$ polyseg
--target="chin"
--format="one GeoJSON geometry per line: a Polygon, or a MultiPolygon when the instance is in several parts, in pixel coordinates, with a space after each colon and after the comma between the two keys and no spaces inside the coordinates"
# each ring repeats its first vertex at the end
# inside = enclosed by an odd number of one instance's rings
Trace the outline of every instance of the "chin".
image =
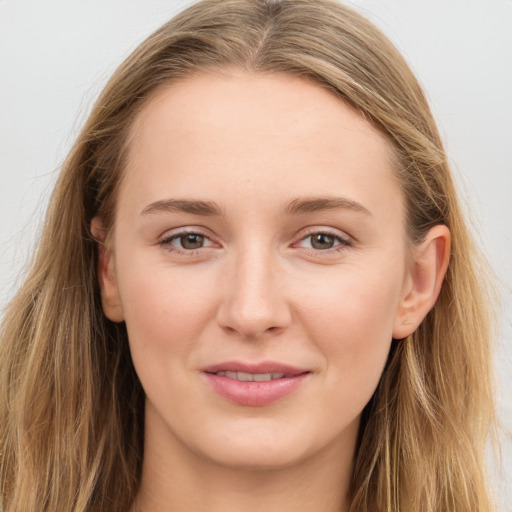
{"type": "Polygon", "coordinates": [[[303,451],[300,446],[293,447],[287,446],[268,446],[268,444],[261,446],[258,442],[249,447],[246,443],[238,443],[235,445],[225,446],[220,449],[210,450],[203,452],[202,456],[207,458],[214,464],[228,468],[240,470],[253,471],[268,471],[284,469],[300,464],[304,460],[308,458],[308,454],[303,451]]]}
{"type": "Polygon", "coordinates": [[[280,422],[258,421],[253,418],[250,422],[246,421],[236,425],[231,425],[230,429],[224,428],[221,435],[202,436],[199,442],[188,446],[202,457],[220,466],[242,470],[277,470],[299,465],[303,462],[323,452],[327,446],[337,445],[338,439],[331,439],[331,432],[316,431],[303,422],[295,422],[291,421],[284,425],[280,422]]]}

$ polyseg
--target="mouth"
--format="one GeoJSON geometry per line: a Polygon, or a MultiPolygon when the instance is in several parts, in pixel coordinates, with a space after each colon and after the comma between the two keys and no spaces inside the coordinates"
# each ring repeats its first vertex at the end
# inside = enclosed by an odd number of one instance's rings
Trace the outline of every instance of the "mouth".
{"type": "Polygon", "coordinates": [[[259,364],[246,364],[238,362],[228,362],[209,367],[202,370],[212,390],[223,398],[240,405],[247,406],[263,406],[272,404],[290,395],[299,389],[306,381],[310,371],[278,363],[267,362],[259,364]]]}
{"type": "Polygon", "coordinates": [[[225,371],[218,371],[213,374],[219,376],[224,376],[227,378],[236,380],[244,382],[263,382],[267,381],[280,379],[288,377],[293,377],[294,375],[279,372],[265,373],[256,373],[254,374],[245,372],[225,371]]]}

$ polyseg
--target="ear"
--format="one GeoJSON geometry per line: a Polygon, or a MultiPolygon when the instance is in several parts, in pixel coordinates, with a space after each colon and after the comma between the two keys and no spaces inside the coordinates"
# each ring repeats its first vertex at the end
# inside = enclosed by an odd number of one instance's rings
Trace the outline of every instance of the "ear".
{"type": "Polygon", "coordinates": [[[430,229],[424,241],[414,249],[409,265],[408,273],[406,277],[403,296],[398,308],[393,330],[393,338],[398,339],[405,338],[414,332],[428,313],[433,307],[438,297],[448,267],[450,251],[450,243],[451,239],[449,229],[443,225],[437,225],[430,229]]]}
{"type": "Polygon", "coordinates": [[[102,222],[98,217],[94,217],[91,223],[91,232],[98,245],[98,253],[97,272],[99,284],[101,292],[102,305],[105,316],[114,322],[122,322],[124,318],[115,275],[115,268],[113,252],[107,241],[107,234],[102,222]]]}

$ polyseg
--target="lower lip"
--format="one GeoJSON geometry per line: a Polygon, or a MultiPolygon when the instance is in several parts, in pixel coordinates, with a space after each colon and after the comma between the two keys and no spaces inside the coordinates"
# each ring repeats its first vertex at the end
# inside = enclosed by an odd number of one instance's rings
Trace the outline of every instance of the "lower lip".
{"type": "Polygon", "coordinates": [[[252,382],[241,381],[223,376],[209,373],[205,373],[208,382],[219,395],[237,404],[247,406],[265,406],[284,398],[297,390],[309,374],[307,373],[285,378],[266,381],[252,382]]]}

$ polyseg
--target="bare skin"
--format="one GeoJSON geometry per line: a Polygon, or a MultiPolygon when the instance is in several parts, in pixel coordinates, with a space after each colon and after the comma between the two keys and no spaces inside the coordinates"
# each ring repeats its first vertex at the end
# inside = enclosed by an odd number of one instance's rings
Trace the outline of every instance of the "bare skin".
{"type": "MultiPolygon", "coordinates": [[[[349,505],[347,495],[361,413],[378,384],[393,338],[404,338],[415,330],[436,300],[448,262],[449,232],[444,226],[433,227],[423,243],[411,252],[406,241],[402,192],[393,175],[391,150],[384,136],[354,110],[318,86],[288,75],[262,75],[227,69],[215,74],[195,76],[159,92],[142,110],[131,129],[129,165],[120,192],[116,225],[100,255],[99,272],[104,312],[112,321],[126,322],[134,364],[146,394],[145,446],[141,487],[131,512],[232,511],[346,512],[349,505]],[[297,375],[281,375],[272,369],[285,364],[297,370],[297,375]],[[294,382],[284,395],[274,394],[276,382],[294,382]],[[251,378],[273,382],[245,382],[248,372],[251,378]],[[245,370],[226,373],[238,364],[245,370]]],[[[95,218],[91,229],[101,238],[101,219],[95,218]]]]}

